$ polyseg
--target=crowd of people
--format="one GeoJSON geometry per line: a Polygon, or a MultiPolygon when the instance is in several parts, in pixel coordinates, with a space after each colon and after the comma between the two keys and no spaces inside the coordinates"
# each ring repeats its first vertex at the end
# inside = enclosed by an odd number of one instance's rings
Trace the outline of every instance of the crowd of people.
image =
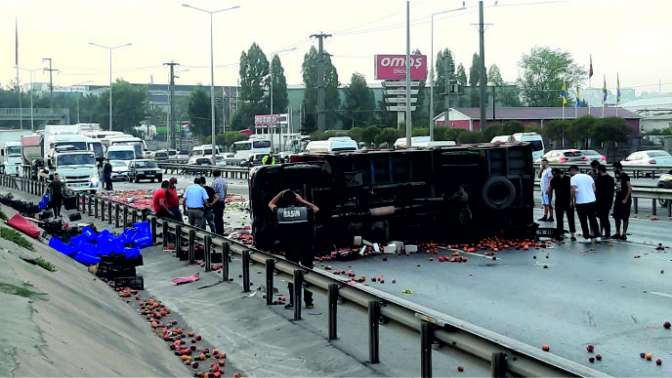
{"type": "Polygon", "coordinates": [[[578,217],[584,241],[598,241],[610,239],[627,240],[627,236],[632,198],[632,187],[629,176],[624,172],[620,162],[613,163],[613,178],[608,172],[607,167],[596,161],[591,162],[591,170],[589,174],[580,173],[578,166],[574,165],[569,167],[568,174],[557,168],[550,168],[547,159],[542,159],[541,168],[539,174],[541,190],[541,196],[544,213],[539,222],[556,222],[556,238],[560,240],[564,239],[564,219],[567,218],[571,240],[576,241],[575,211],[578,217]],[[615,233],[611,235],[611,216],[615,223],[615,233]],[[553,211],[552,200],[555,195],[555,215],[553,211]]]}
{"type": "Polygon", "coordinates": [[[181,205],[176,187],[177,181],[175,177],[161,183],[161,187],[154,191],[152,198],[152,207],[157,216],[174,219],[183,222],[183,213],[187,216],[189,225],[204,229],[209,228],[211,232],[221,235],[224,233],[224,214],[227,183],[222,177],[220,171],[214,171],[212,184],[208,185],[205,177],[196,177],[193,184],[189,185],[184,191],[181,205]]]}

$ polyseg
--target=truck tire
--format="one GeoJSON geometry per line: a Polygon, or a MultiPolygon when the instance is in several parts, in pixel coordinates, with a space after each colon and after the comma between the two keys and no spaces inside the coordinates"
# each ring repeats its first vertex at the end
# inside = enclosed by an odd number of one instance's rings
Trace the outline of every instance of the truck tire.
{"type": "Polygon", "coordinates": [[[481,192],[482,199],[486,206],[494,210],[501,210],[509,208],[513,203],[517,196],[517,190],[511,181],[507,178],[503,176],[495,176],[486,181],[481,192]]]}

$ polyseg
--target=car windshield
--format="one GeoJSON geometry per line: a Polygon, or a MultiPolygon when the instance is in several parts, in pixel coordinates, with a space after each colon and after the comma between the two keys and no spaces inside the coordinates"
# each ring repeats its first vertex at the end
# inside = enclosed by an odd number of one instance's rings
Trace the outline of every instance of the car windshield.
{"type": "Polygon", "coordinates": [[[9,146],[11,147],[7,147],[7,155],[11,157],[21,156],[21,147],[19,146],[9,146]]]}
{"type": "Polygon", "coordinates": [[[565,157],[578,157],[582,155],[583,154],[579,151],[565,151],[564,154],[565,157]]]}
{"type": "Polygon", "coordinates": [[[270,148],[271,146],[271,142],[268,140],[263,140],[259,141],[254,141],[253,144],[253,148],[270,148]]]}
{"type": "Polygon", "coordinates": [[[235,152],[240,151],[244,151],[251,150],[252,146],[253,145],[249,142],[244,142],[242,143],[235,143],[233,146],[234,153],[235,152]]]}
{"type": "Polygon", "coordinates": [[[672,156],[668,153],[664,151],[650,151],[652,152],[648,152],[648,156],[653,158],[656,157],[670,157],[672,156]]]}
{"type": "Polygon", "coordinates": [[[69,150],[87,150],[87,146],[86,142],[57,142],[59,143],[54,143],[54,149],[69,150]]]}
{"type": "Polygon", "coordinates": [[[177,155],[177,151],[171,150],[172,151],[168,151],[168,155],[170,156],[174,156],[177,155]]]}
{"type": "Polygon", "coordinates": [[[91,143],[92,149],[96,157],[103,157],[104,153],[102,144],[98,142],[94,143],[91,143]]]}
{"type": "Polygon", "coordinates": [[[133,160],[135,156],[133,151],[126,150],[124,151],[108,151],[108,153],[107,158],[111,160],[133,160]]]}
{"type": "Polygon", "coordinates": [[[538,151],[543,150],[543,144],[541,141],[537,140],[532,140],[534,141],[529,141],[533,151],[538,151]]]}
{"type": "Polygon", "coordinates": [[[136,161],[136,163],[135,163],[137,168],[156,168],[158,167],[156,162],[150,161],[136,161]]]}
{"type": "Polygon", "coordinates": [[[158,157],[163,158],[168,157],[168,156],[165,152],[161,153],[163,152],[157,152],[156,154],[155,152],[155,157],[160,158],[158,157]]]}
{"type": "Polygon", "coordinates": [[[600,153],[594,150],[582,150],[581,152],[585,155],[591,156],[600,155],[600,153]]]}
{"type": "Polygon", "coordinates": [[[95,165],[95,157],[91,154],[68,154],[66,155],[58,155],[56,158],[56,162],[57,166],[78,165],[95,165]]]}
{"type": "Polygon", "coordinates": [[[110,163],[112,167],[125,167],[127,166],[126,162],[118,160],[114,160],[110,162],[110,163]]]}

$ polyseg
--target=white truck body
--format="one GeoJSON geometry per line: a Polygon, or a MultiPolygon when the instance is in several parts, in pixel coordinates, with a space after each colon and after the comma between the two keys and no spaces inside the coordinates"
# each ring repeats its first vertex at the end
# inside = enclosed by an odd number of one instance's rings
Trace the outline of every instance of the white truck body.
{"type": "Polygon", "coordinates": [[[264,138],[251,136],[247,141],[241,141],[233,143],[233,148],[234,156],[233,161],[238,163],[249,160],[250,157],[257,154],[267,154],[271,153],[271,140],[264,138]]]}
{"type": "Polygon", "coordinates": [[[145,141],[141,139],[127,134],[121,135],[114,135],[106,137],[102,140],[103,143],[108,149],[113,146],[130,146],[134,147],[136,159],[142,159],[144,156],[144,151],[148,149],[145,141]]]}
{"type": "Polygon", "coordinates": [[[64,152],[56,151],[53,155],[50,166],[50,173],[58,173],[61,180],[65,183],[67,187],[76,192],[86,191],[95,192],[99,185],[99,181],[96,160],[94,153],[90,151],[70,151],[64,152]]]}
{"type": "Polygon", "coordinates": [[[20,166],[22,162],[21,151],[21,140],[22,136],[31,134],[33,132],[26,130],[17,130],[13,129],[11,130],[0,130],[0,164],[3,168],[6,174],[11,175],[18,175],[20,170],[20,166]]]}

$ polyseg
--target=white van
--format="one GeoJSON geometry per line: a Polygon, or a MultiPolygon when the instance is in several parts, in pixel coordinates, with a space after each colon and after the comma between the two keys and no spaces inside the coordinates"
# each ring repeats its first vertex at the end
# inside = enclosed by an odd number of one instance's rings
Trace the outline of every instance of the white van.
{"type": "MultiPolygon", "coordinates": [[[[194,146],[191,151],[189,157],[187,164],[193,165],[212,164],[212,145],[210,144],[204,145],[194,146]]],[[[221,150],[217,145],[216,148],[216,154],[220,156],[221,150]]],[[[218,160],[224,157],[218,156],[218,160]]]]}
{"type": "Polygon", "coordinates": [[[250,156],[257,154],[267,154],[271,153],[271,141],[267,139],[256,139],[250,138],[250,140],[234,142],[233,147],[234,156],[233,161],[236,163],[240,163],[249,160],[250,156]]]}
{"type": "MultiPolygon", "coordinates": [[[[413,148],[434,148],[446,146],[455,146],[457,142],[453,141],[431,141],[429,136],[417,136],[411,138],[411,143],[413,148]]],[[[398,138],[394,144],[394,149],[400,149],[407,148],[406,143],[406,138],[398,138]]]]}
{"type": "Polygon", "coordinates": [[[305,152],[311,154],[321,154],[337,152],[352,152],[358,150],[357,142],[349,137],[331,137],[326,140],[320,141],[311,141],[306,145],[305,152]]]}
{"type": "Polygon", "coordinates": [[[512,135],[513,140],[519,142],[523,142],[530,143],[532,150],[532,154],[533,162],[537,162],[543,157],[544,153],[544,147],[543,140],[542,136],[536,133],[532,132],[525,133],[516,133],[512,135]]]}
{"type": "Polygon", "coordinates": [[[145,140],[129,135],[126,134],[122,135],[114,135],[108,136],[101,141],[108,149],[113,146],[133,146],[135,153],[135,158],[140,159],[144,158],[144,151],[147,150],[147,146],[145,140]]]}

